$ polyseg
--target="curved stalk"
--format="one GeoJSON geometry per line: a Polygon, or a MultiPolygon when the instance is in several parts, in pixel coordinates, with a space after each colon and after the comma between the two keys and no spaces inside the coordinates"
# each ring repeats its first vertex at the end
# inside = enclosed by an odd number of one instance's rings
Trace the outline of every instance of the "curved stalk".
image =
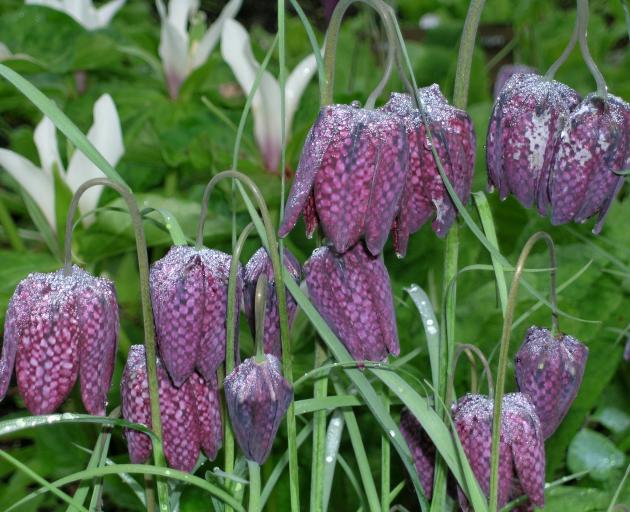
{"type": "Polygon", "coordinates": [[[570,40],[560,56],[551,66],[545,74],[545,78],[551,81],[560,67],[567,59],[572,52],[575,47],[578,37],[578,26],[579,24],[577,17],[575,24],[570,40]]]}
{"type": "Polygon", "coordinates": [[[494,393],[493,377],[488,362],[483,353],[477,346],[470,344],[458,344],[454,355],[452,369],[451,373],[449,377],[447,396],[447,408],[454,398],[454,377],[459,359],[462,353],[466,353],[471,363],[474,364],[474,355],[481,362],[487,382],[488,390],[488,395],[491,399],[494,393]]]}
{"type": "Polygon", "coordinates": [[[605,100],[607,97],[607,86],[603,76],[599,70],[590,53],[588,46],[587,39],[589,12],[589,5],[588,0],[577,0],[578,36],[581,53],[583,58],[597,85],[597,94],[605,100]]]}
{"type": "Polygon", "coordinates": [[[264,272],[258,279],[256,287],[255,298],[255,353],[256,361],[260,363],[265,361],[264,353],[264,336],[265,318],[267,294],[268,279],[266,274],[264,272]]]}
{"type": "MultiPolygon", "coordinates": [[[[84,182],[77,190],[73,197],[69,207],[67,216],[64,246],[64,275],[69,276],[72,271],[72,257],[71,252],[73,228],[73,220],[75,216],[80,198],[85,191],[94,186],[106,186],[115,190],[123,198],[128,208],[136,241],[136,247],[138,262],[144,333],[144,339],[151,411],[152,430],[158,439],[153,442],[154,459],[157,466],[166,467],[162,445],[162,434],[156,361],[157,361],[154,320],[150,296],[149,279],[149,264],[142,217],[134,197],[130,190],[124,185],[107,178],[96,178],[84,182]]],[[[158,482],[158,495],[161,510],[168,510],[168,488],[164,480],[160,478],[158,482]]]]}
{"type": "Polygon", "coordinates": [[[498,504],[498,479],[499,457],[499,446],[501,423],[501,413],[509,351],[509,345],[513,319],[518,296],[518,289],[527,259],[534,245],[540,240],[544,240],[548,247],[551,263],[551,299],[554,322],[554,332],[557,328],[556,277],[556,260],[554,243],[550,235],[545,232],[537,232],[529,238],[522,250],[516,265],[509,293],[501,340],[498,370],[496,383],[493,412],[491,465],[489,507],[490,512],[496,512],[498,504]]]}

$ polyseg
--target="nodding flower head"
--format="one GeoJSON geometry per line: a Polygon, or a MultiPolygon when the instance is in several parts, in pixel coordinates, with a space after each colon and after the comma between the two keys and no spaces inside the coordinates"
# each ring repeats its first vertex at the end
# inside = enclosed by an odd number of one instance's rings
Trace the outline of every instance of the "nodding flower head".
{"type": "Polygon", "coordinates": [[[536,74],[536,69],[527,65],[517,64],[505,64],[498,70],[494,85],[494,98],[497,99],[500,95],[503,89],[512,76],[519,74],[536,74]]]}
{"type": "Polygon", "coordinates": [[[45,274],[33,273],[19,283],[10,301],[5,321],[2,355],[0,362],[0,398],[4,397],[7,391],[14,365],[19,389],[28,410],[34,414],[46,414],[54,412],[67,397],[79,376],[82,400],[87,411],[95,415],[104,415],[113,372],[119,327],[118,307],[113,283],[107,279],[95,277],[77,267],[73,267],[69,275],[65,275],[63,270],[45,274]]]}
{"type": "MultiPolygon", "coordinates": [[[[154,311],[157,340],[161,357],[168,372],[176,386],[180,386],[197,369],[207,381],[211,381],[225,358],[227,299],[227,294],[231,256],[220,251],[209,249],[197,249],[184,246],[173,246],[166,256],[152,265],[150,273],[151,293],[154,311]]],[[[240,300],[242,289],[240,271],[238,275],[235,319],[238,319],[240,300]]]]}
{"type": "MultiPolygon", "coordinates": [[[[193,471],[201,449],[213,461],[222,443],[222,425],[220,399],[215,380],[208,382],[197,373],[193,373],[180,388],[174,386],[162,364],[157,362],[160,411],[165,456],[170,466],[183,471],[193,471]]],[[[121,381],[122,416],[128,421],[145,425],[148,429],[152,429],[150,400],[145,351],[143,345],[133,345],[130,350],[121,381]]],[[[151,455],[152,447],[151,440],[147,434],[133,429],[124,429],[131,461],[137,464],[146,462],[151,455]]]]}
{"type": "Polygon", "coordinates": [[[542,431],[545,439],[553,434],[565,416],[577,394],[581,384],[588,355],[588,348],[573,337],[566,335],[553,336],[549,330],[543,328],[531,327],[527,332],[523,343],[515,357],[515,371],[519,390],[529,396],[535,407],[542,426],[542,431]]]}
{"type": "Polygon", "coordinates": [[[307,235],[311,236],[319,223],[328,241],[341,254],[354,246],[360,239],[364,239],[368,249],[374,256],[381,252],[398,207],[407,170],[407,142],[403,123],[390,113],[380,110],[363,109],[353,105],[331,105],[323,107],[305,142],[294,182],[288,198],[284,221],[280,228],[280,235],[285,237],[295,225],[300,214],[304,213],[307,235]]]}
{"type": "Polygon", "coordinates": [[[432,135],[432,143],[429,139],[422,114],[416,106],[415,100],[410,95],[394,93],[382,110],[392,114],[404,123],[409,147],[408,156],[408,171],[399,207],[394,224],[394,246],[398,255],[403,256],[406,252],[409,235],[419,230],[426,221],[434,216],[433,229],[440,236],[445,236],[456,217],[457,211],[443,182],[433,155],[431,144],[435,147],[446,174],[460,200],[465,204],[470,198],[474,168],[476,139],[472,122],[467,113],[450,105],[442,94],[438,85],[418,89],[418,95],[424,106],[426,118],[432,135]]]}
{"type": "MultiPolygon", "coordinates": [[[[515,494],[517,489],[527,495],[531,503],[542,508],[544,503],[545,453],[541,426],[533,404],[527,396],[521,393],[510,393],[503,396],[502,407],[499,456],[498,505],[502,508],[515,494]]],[[[464,451],[483,492],[488,496],[490,483],[493,409],[493,401],[486,396],[469,394],[458,400],[452,410],[453,420],[464,451]]],[[[470,509],[464,494],[458,489],[460,504],[465,511],[470,509]]]]}
{"type": "Polygon", "coordinates": [[[237,441],[246,458],[261,464],[266,460],[271,450],[279,425],[293,398],[293,389],[281,372],[281,366],[278,358],[270,354],[265,354],[263,360],[259,361],[254,357],[247,359],[233,370],[226,378],[224,382],[225,395],[232,427],[237,441]]]}
{"type": "Polygon", "coordinates": [[[400,430],[411,452],[417,473],[425,495],[431,501],[433,490],[436,447],[411,411],[405,407],[402,409],[400,417],[400,430]]]}
{"type": "Polygon", "coordinates": [[[342,255],[336,254],[332,248],[324,247],[317,249],[306,263],[304,268],[310,299],[331,328],[343,343],[355,360],[383,361],[389,354],[399,355],[399,345],[392,293],[387,270],[382,260],[370,254],[361,242],[342,255]]]}
{"type": "MultiPolygon", "coordinates": [[[[250,259],[244,269],[244,311],[248,319],[252,334],[256,332],[254,306],[258,278],[264,273],[268,277],[264,332],[264,352],[280,357],[281,353],[279,310],[272,264],[267,252],[264,248],[260,248],[250,259]]],[[[295,282],[299,284],[301,276],[301,267],[297,259],[288,250],[284,248],[284,264],[289,270],[295,282]]],[[[297,310],[297,304],[287,290],[286,295],[287,311],[290,326],[297,310]]]]}

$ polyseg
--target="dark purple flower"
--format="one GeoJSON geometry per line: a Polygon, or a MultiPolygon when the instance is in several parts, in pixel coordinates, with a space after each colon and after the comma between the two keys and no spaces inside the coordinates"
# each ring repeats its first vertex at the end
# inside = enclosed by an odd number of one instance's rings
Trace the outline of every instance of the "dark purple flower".
{"type": "Polygon", "coordinates": [[[527,65],[517,64],[505,64],[499,69],[494,84],[494,98],[497,100],[504,87],[511,77],[517,74],[536,74],[536,69],[527,65]]]}
{"type": "MultiPolygon", "coordinates": [[[[422,116],[411,96],[407,94],[394,93],[382,110],[393,114],[404,123],[409,147],[408,156],[408,172],[394,227],[394,243],[396,252],[402,257],[406,252],[409,235],[419,230],[426,221],[435,216],[432,227],[439,236],[445,236],[456,217],[457,210],[448,193],[440,175],[431,150],[422,116]]],[[[428,122],[433,138],[433,143],[443,165],[444,170],[460,200],[466,205],[470,197],[474,169],[476,140],[472,121],[466,112],[450,106],[440,90],[438,85],[434,85],[419,89],[419,95],[424,105],[428,122]]]]}
{"type": "MultiPolygon", "coordinates": [[[[521,393],[510,393],[503,396],[499,456],[499,473],[498,506],[503,507],[515,493],[517,489],[527,495],[531,503],[540,507],[544,506],[545,451],[540,423],[533,404],[527,396],[521,393]]],[[[493,407],[493,401],[485,396],[468,394],[461,398],[453,407],[453,420],[465,453],[483,492],[488,496],[490,482],[493,407]]],[[[463,493],[459,490],[460,504],[464,510],[469,510],[469,506],[463,493]]]]}
{"type": "Polygon", "coordinates": [[[630,361],[630,336],[629,336],[626,341],[625,347],[624,350],[623,357],[625,361],[630,361]]]}
{"type": "Polygon", "coordinates": [[[279,359],[271,354],[266,354],[263,361],[258,362],[255,357],[247,359],[233,370],[224,380],[224,390],[231,423],[237,441],[246,458],[263,465],[270,452],[281,421],[293,398],[293,391],[291,386],[283,376],[279,359]]]}
{"type": "Polygon", "coordinates": [[[390,353],[398,356],[399,346],[392,294],[388,273],[382,260],[370,254],[361,242],[351,249],[342,255],[336,254],[331,248],[323,247],[314,251],[304,268],[310,299],[331,328],[346,347],[355,360],[360,361],[366,360],[381,361],[390,353]]]}
{"type": "Polygon", "coordinates": [[[95,415],[104,415],[113,372],[119,327],[118,307],[113,283],[107,279],[94,277],[78,267],[73,267],[70,275],[65,276],[62,270],[47,274],[33,273],[19,283],[10,301],[5,321],[3,350],[0,362],[0,398],[5,398],[14,365],[19,389],[30,412],[34,414],[46,414],[54,412],[67,397],[79,376],[82,400],[87,411],[95,415]]]}
{"type": "Polygon", "coordinates": [[[402,409],[400,417],[400,430],[411,452],[417,473],[425,495],[428,500],[431,500],[433,491],[434,478],[435,458],[436,450],[435,446],[414,415],[405,407],[402,409]]]}
{"type": "MultiPolygon", "coordinates": [[[[231,256],[219,251],[205,248],[200,250],[184,246],[173,246],[166,256],[152,265],[150,274],[151,290],[157,338],[161,357],[168,372],[176,386],[180,386],[197,369],[207,381],[212,381],[225,358],[227,299],[227,293],[231,256]]],[[[238,319],[242,282],[239,271],[238,280],[235,318],[238,319]]]]}
{"type": "Polygon", "coordinates": [[[280,229],[280,236],[287,236],[303,211],[307,228],[307,235],[311,235],[319,222],[327,239],[337,252],[343,253],[363,238],[370,252],[375,255],[380,253],[386,241],[392,222],[397,211],[407,169],[407,144],[403,126],[395,117],[381,110],[370,110],[348,105],[333,105],[323,107],[305,142],[294,182],[288,198],[284,221],[280,229]]]}
{"type": "Polygon", "coordinates": [[[487,136],[486,153],[490,188],[496,187],[502,200],[512,193],[522,205],[528,208],[536,203],[540,214],[546,214],[549,203],[549,174],[555,153],[555,149],[560,133],[568,119],[571,112],[580,101],[579,94],[566,85],[536,74],[515,74],[508,81],[496,100],[491,117],[487,136]]]}
{"type": "MultiPolygon", "coordinates": [[[[244,274],[244,311],[248,319],[252,334],[255,334],[255,316],[254,311],[257,280],[264,272],[268,279],[268,283],[266,301],[264,335],[264,352],[273,354],[279,357],[281,353],[280,331],[278,301],[275,288],[275,281],[272,264],[265,248],[260,248],[250,259],[245,267],[244,274]]],[[[291,273],[296,283],[300,283],[301,275],[301,267],[297,259],[288,250],[284,248],[284,264],[291,273]]],[[[288,320],[290,326],[297,310],[297,304],[287,289],[286,296],[288,320]]]]}
{"type": "Polygon", "coordinates": [[[588,355],[588,348],[573,337],[566,335],[553,336],[549,329],[530,327],[527,332],[523,343],[515,357],[515,365],[516,379],[521,392],[528,395],[535,406],[542,428],[543,435],[545,439],[553,434],[567,413],[580,387],[588,355]]]}
{"type": "Polygon", "coordinates": [[[606,101],[594,94],[589,94],[572,113],[559,138],[552,167],[549,187],[552,209],[552,223],[555,225],[573,221],[580,223],[595,215],[598,219],[594,232],[599,233],[611,204],[624,181],[624,177],[615,173],[630,168],[630,105],[618,97],[609,94],[606,101]]]}
{"type": "MultiPolygon", "coordinates": [[[[159,359],[157,364],[160,408],[164,450],[167,461],[171,467],[184,471],[191,471],[196,464],[201,447],[209,459],[213,460],[222,442],[222,427],[219,397],[215,382],[211,384],[195,373],[179,388],[174,386],[159,359]]],[[[133,345],[130,350],[121,381],[122,416],[128,421],[142,424],[152,429],[151,412],[145,352],[143,345],[133,345]]],[[[125,429],[131,463],[145,463],[150,456],[152,449],[150,437],[142,432],[131,429],[125,429]]]]}

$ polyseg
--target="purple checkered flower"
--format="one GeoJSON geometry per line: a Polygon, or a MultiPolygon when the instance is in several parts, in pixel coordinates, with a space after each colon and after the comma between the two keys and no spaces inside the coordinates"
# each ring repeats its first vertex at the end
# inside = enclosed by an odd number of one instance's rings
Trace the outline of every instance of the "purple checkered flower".
{"type": "MultiPolygon", "coordinates": [[[[157,363],[160,408],[163,436],[164,453],[170,466],[183,471],[191,472],[196,464],[201,448],[210,460],[214,459],[222,443],[222,428],[220,400],[215,380],[208,382],[195,372],[180,388],[174,386],[159,359],[157,363]]],[[[121,381],[122,415],[126,420],[152,428],[149,390],[144,345],[133,345],[130,350],[121,381]]],[[[144,463],[149,459],[152,449],[150,437],[146,434],[132,429],[125,429],[125,434],[132,463],[144,463]]]]}
{"type": "Polygon", "coordinates": [[[597,215],[597,223],[593,231],[599,233],[611,204],[623,184],[624,176],[615,173],[630,169],[630,105],[618,97],[609,94],[606,101],[595,94],[589,94],[572,113],[559,137],[551,172],[549,188],[551,201],[552,221],[554,225],[562,224],[572,220],[579,223],[584,222],[590,217],[597,215]]]}
{"type": "Polygon", "coordinates": [[[502,201],[511,193],[528,209],[535,203],[541,214],[546,214],[549,204],[549,175],[552,165],[559,136],[573,110],[580,101],[579,94],[566,85],[536,74],[515,74],[507,82],[496,100],[491,117],[487,136],[486,153],[488,169],[489,187],[498,189],[502,201]]]}
{"type": "MultiPolygon", "coordinates": [[[[243,280],[244,284],[244,311],[248,319],[252,334],[255,334],[255,312],[254,312],[256,289],[258,279],[264,272],[268,279],[266,302],[264,334],[264,352],[280,357],[281,353],[280,326],[279,320],[278,301],[275,288],[275,279],[270,258],[264,248],[260,248],[250,259],[245,267],[243,280]]],[[[284,248],[284,264],[290,272],[295,282],[299,284],[301,277],[301,267],[297,259],[288,250],[284,248]]],[[[290,326],[297,310],[297,304],[287,290],[286,295],[288,320],[290,326]]]]}
{"type": "Polygon", "coordinates": [[[331,328],[346,347],[355,360],[383,361],[389,353],[399,355],[399,346],[392,294],[388,272],[382,260],[368,252],[362,243],[358,243],[351,249],[340,256],[328,247],[322,247],[314,251],[304,268],[310,299],[331,328]]]}
{"type": "Polygon", "coordinates": [[[573,337],[564,334],[554,337],[548,329],[531,327],[527,332],[523,343],[515,357],[515,366],[516,378],[520,391],[528,395],[535,406],[542,428],[543,435],[545,439],[553,434],[567,413],[580,387],[588,355],[588,348],[573,337]]]}
{"type": "Polygon", "coordinates": [[[411,452],[417,473],[425,495],[428,500],[431,500],[433,491],[434,478],[435,458],[436,450],[435,446],[414,415],[406,407],[402,409],[400,417],[400,430],[411,452]]]}
{"type": "Polygon", "coordinates": [[[333,105],[323,107],[305,142],[294,182],[287,201],[284,221],[280,228],[280,236],[286,236],[295,225],[299,217],[303,213],[309,237],[320,224],[328,241],[338,253],[343,253],[356,244],[360,239],[364,239],[368,250],[375,255],[380,253],[387,239],[388,233],[397,212],[407,170],[407,142],[403,125],[394,115],[381,110],[370,110],[348,105],[333,105]]]}
{"type": "MultiPolygon", "coordinates": [[[[499,456],[499,474],[498,505],[502,508],[517,492],[526,494],[532,504],[542,507],[544,502],[545,457],[543,436],[539,420],[534,407],[528,396],[521,393],[510,393],[503,396],[499,456]]],[[[490,481],[493,408],[493,401],[486,396],[469,394],[458,400],[453,407],[453,420],[464,451],[483,492],[488,496],[490,481]]],[[[460,506],[466,511],[471,509],[462,491],[458,488],[460,506]]]]}
{"type": "MultiPolygon", "coordinates": [[[[176,386],[181,386],[197,369],[206,381],[211,381],[225,358],[227,299],[227,293],[231,256],[219,251],[205,248],[200,250],[184,246],[173,246],[165,257],[152,265],[150,275],[151,290],[157,338],[160,354],[166,368],[176,386]]],[[[237,294],[235,318],[238,319],[242,282],[239,271],[237,286],[237,294]]]]}
{"type": "Polygon", "coordinates": [[[81,395],[86,410],[92,415],[104,415],[113,372],[119,327],[118,306],[113,283],[107,279],[95,277],[75,266],[67,277],[62,270],[47,274],[33,273],[19,283],[10,301],[5,321],[3,347],[0,362],[0,400],[6,395],[14,365],[19,389],[29,411],[34,414],[48,414],[54,412],[68,396],[78,377],[80,377],[81,395]]]}
{"type": "Polygon", "coordinates": [[[495,99],[498,99],[507,82],[511,79],[511,77],[517,74],[536,74],[536,69],[527,65],[519,64],[505,64],[499,69],[494,84],[493,95],[495,99]]]}
{"type": "Polygon", "coordinates": [[[231,423],[237,441],[246,458],[261,464],[266,460],[271,450],[279,425],[293,398],[293,388],[283,376],[279,359],[273,355],[267,353],[260,362],[254,357],[247,359],[233,370],[224,381],[224,390],[231,423]]]}
{"type": "MultiPolygon", "coordinates": [[[[409,148],[408,155],[408,171],[393,230],[395,250],[400,257],[406,253],[409,235],[419,230],[425,222],[434,216],[433,229],[440,236],[445,236],[456,217],[457,211],[440,176],[428,139],[422,116],[411,96],[407,94],[394,93],[382,110],[392,114],[404,123],[409,148]]],[[[418,93],[424,105],[433,143],[446,173],[457,195],[465,205],[470,197],[474,168],[476,139],[472,122],[468,114],[449,105],[437,84],[419,89],[418,93]]]]}

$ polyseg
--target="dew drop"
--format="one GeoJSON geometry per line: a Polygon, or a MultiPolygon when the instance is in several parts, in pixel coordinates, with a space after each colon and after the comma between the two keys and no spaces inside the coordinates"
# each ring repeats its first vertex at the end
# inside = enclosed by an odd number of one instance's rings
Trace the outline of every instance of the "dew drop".
{"type": "Polygon", "coordinates": [[[329,455],[330,456],[327,456],[325,460],[326,460],[326,463],[332,463],[334,459],[333,458],[333,457],[329,455]]]}
{"type": "Polygon", "coordinates": [[[389,433],[390,437],[395,438],[395,434],[396,435],[394,431],[392,430],[390,430],[389,433]]]}

